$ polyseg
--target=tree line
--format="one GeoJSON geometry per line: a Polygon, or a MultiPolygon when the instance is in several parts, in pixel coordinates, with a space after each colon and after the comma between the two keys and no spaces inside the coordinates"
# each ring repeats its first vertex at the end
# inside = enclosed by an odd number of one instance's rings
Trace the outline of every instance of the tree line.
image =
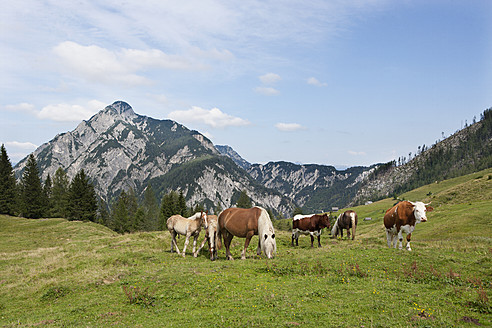
{"type": "MultiPolygon", "coordinates": [[[[120,193],[110,206],[101,198],[96,195],[95,188],[82,168],[71,181],[65,171],[60,166],[52,177],[48,174],[44,182],[42,181],[35,157],[30,153],[20,181],[16,181],[13,168],[4,145],[2,144],[0,158],[0,214],[36,219],[40,218],[57,217],[75,220],[91,221],[105,226],[119,233],[142,231],[167,230],[166,223],[168,217],[177,214],[187,217],[192,216],[195,212],[206,211],[203,204],[187,207],[183,192],[172,191],[164,195],[159,205],[154,191],[149,183],[140,202],[132,187],[120,193]]],[[[236,207],[248,208],[252,206],[252,201],[244,190],[240,193],[236,207]]],[[[221,212],[223,208],[219,204],[209,211],[217,214],[221,212]]]]}

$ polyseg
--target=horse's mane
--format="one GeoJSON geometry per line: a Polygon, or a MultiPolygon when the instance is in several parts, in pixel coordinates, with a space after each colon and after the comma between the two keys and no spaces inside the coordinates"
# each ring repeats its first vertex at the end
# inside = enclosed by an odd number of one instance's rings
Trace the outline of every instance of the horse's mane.
{"type": "Polygon", "coordinates": [[[332,229],[331,231],[331,235],[333,236],[338,233],[338,229],[339,221],[341,217],[343,214],[342,212],[338,217],[334,224],[332,229]]]}

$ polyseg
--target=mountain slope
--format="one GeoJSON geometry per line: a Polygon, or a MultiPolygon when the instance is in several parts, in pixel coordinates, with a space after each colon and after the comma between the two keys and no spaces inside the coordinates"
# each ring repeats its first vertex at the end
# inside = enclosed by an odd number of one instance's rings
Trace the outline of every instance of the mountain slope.
{"type": "Polygon", "coordinates": [[[359,186],[363,179],[369,175],[372,169],[367,167],[354,167],[341,171],[337,170],[332,166],[318,165],[314,164],[304,165],[300,165],[287,162],[271,162],[264,165],[256,164],[252,165],[248,171],[252,177],[266,186],[266,187],[274,189],[291,198],[307,212],[320,212],[330,210],[332,206],[344,206],[348,204],[358,190],[359,186]]]}
{"type": "MultiPolygon", "coordinates": [[[[224,208],[231,206],[234,202],[234,195],[245,189],[255,203],[278,211],[288,213],[294,205],[279,193],[265,188],[249,178],[231,161],[220,154],[209,140],[198,132],[189,130],[184,126],[171,120],[158,120],[136,114],[128,104],[121,101],[117,101],[99,112],[87,121],[80,123],[75,130],[57,136],[51,141],[40,146],[34,153],[44,180],[49,173],[52,177],[59,166],[65,169],[71,179],[82,168],[92,178],[98,194],[109,203],[122,191],[132,187],[139,195],[150,182],[159,193],[158,198],[172,190],[183,190],[189,206],[204,202],[210,206],[219,204],[224,208]]],[[[19,177],[27,161],[24,159],[16,165],[15,170],[19,177]]]]}
{"type": "Polygon", "coordinates": [[[492,109],[486,109],[483,115],[482,119],[470,126],[435,144],[430,148],[425,150],[406,164],[397,166],[395,161],[378,166],[370,176],[364,181],[353,200],[351,204],[360,204],[367,200],[376,200],[411,190],[426,184],[451,178],[492,167],[492,109]]]}

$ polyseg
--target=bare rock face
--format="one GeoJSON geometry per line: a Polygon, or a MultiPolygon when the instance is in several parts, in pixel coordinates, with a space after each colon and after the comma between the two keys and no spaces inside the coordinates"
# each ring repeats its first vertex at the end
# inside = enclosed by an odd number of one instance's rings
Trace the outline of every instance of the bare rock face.
{"type": "MultiPolygon", "coordinates": [[[[57,135],[55,138],[36,149],[34,153],[43,181],[49,173],[52,178],[59,167],[63,168],[71,180],[82,168],[92,180],[99,196],[110,203],[122,191],[132,187],[138,195],[142,193],[147,185],[151,184],[160,197],[172,190],[183,191],[189,207],[203,202],[210,208],[219,204],[224,208],[232,206],[241,190],[247,191],[254,203],[286,213],[292,210],[293,206],[292,202],[277,192],[263,187],[246,174],[227,157],[221,156],[210,140],[198,132],[189,130],[184,126],[171,120],[158,120],[136,114],[130,105],[122,101],[118,101],[103,109],[88,120],[82,122],[72,131],[57,135]]],[[[25,166],[26,158],[19,162],[14,169],[19,178],[25,166]]]]}

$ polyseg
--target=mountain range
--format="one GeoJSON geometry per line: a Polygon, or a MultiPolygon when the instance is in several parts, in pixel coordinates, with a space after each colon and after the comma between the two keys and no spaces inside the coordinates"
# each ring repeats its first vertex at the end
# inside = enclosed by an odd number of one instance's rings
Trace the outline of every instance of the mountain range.
{"type": "MultiPolygon", "coordinates": [[[[122,101],[117,101],[102,110],[86,121],[82,121],[73,131],[59,134],[33,151],[44,181],[49,173],[52,177],[59,167],[63,168],[71,179],[82,168],[94,184],[97,194],[110,205],[123,189],[133,188],[137,195],[142,195],[147,186],[151,185],[159,199],[171,191],[183,191],[188,207],[201,203],[208,209],[213,209],[218,205],[223,208],[234,206],[242,190],[246,192],[254,204],[262,206],[284,216],[290,216],[294,207],[301,207],[306,212],[318,212],[330,210],[334,206],[343,207],[351,203],[360,202],[390,194],[409,181],[418,169],[409,163],[397,167],[391,163],[373,165],[369,167],[355,167],[339,170],[332,166],[311,164],[307,165],[284,162],[272,162],[265,164],[250,164],[229,146],[214,145],[207,137],[172,120],[160,120],[136,114],[130,105],[122,101]]],[[[21,176],[27,157],[14,166],[17,177],[21,176]]]]}

